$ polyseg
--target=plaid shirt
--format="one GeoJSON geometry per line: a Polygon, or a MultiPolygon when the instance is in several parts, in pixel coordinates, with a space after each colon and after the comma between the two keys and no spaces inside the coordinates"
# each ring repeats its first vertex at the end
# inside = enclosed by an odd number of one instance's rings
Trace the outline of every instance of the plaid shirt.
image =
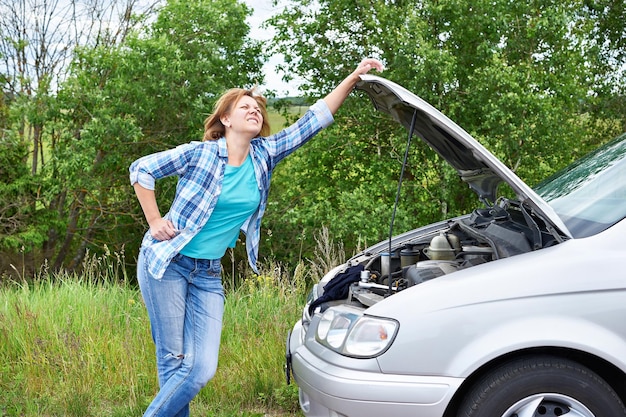
{"type": "MultiPolygon", "coordinates": [[[[195,141],[169,150],[145,156],[132,163],[129,170],[131,184],[138,183],[145,188],[154,190],[156,179],[174,175],[179,177],[175,198],[169,210],[163,217],[172,222],[179,234],[170,240],[160,241],[153,238],[148,230],[144,236],[142,246],[150,274],[157,279],[161,278],[171,260],[199,231],[211,215],[221,191],[223,177],[228,158],[226,141],[223,137],[217,140],[199,142],[195,141]]],[[[304,144],[321,130],[333,123],[333,117],[324,101],[320,99],[293,125],[269,137],[257,137],[251,141],[250,152],[261,197],[261,201],[257,210],[246,220],[241,229],[246,235],[246,246],[249,263],[257,274],[256,264],[260,239],[260,228],[261,220],[267,205],[271,174],[277,163],[304,144]]]]}

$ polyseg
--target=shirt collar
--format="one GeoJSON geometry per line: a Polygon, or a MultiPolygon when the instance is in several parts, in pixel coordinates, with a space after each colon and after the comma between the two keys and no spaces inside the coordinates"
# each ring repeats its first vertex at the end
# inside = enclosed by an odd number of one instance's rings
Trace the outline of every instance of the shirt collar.
{"type": "Polygon", "coordinates": [[[228,156],[227,146],[225,137],[222,136],[222,137],[217,140],[218,146],[218,156],[222,158],[227,158],[228,156]]]}
{"type": "MultiPolygon", "coordinates": [[[[228,157],[228,153],[226,140],[224,136],[222,136],[217,140],[218,148],[218,156],[221,158],[226,158],[228,157]]],[[[251,144],[261,139],[261,137],[255,137],[251,142],[251,144]]],[[[254,157],[253,147],[252,145],[250,148],[250,155],[254,157]]]]}

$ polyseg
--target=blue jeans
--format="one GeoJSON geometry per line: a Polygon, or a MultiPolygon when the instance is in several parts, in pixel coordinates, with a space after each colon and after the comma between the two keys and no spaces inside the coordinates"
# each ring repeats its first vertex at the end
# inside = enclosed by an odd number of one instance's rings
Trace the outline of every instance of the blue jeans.
{"type": "Polygon", "coordinates": [[[197,260],[180,254],[174,257],[161,280],[156,280],[148,272],[144,257],[140,251],[137,268],[138,280],[151,324],[152,337],[156,347],[156,360],[160,390],[146,411],[143,417],[184,417],[189,416],[189,403],[214,375],[217,367],[224,303],[220,260],[197,260]]]}

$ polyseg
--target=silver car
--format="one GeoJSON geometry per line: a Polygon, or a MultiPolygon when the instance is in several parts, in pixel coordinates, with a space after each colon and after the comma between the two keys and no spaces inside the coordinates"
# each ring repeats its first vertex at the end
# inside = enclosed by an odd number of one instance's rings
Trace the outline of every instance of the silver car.
{"type": "Polygon", "coordinates": [[[426,102],[393,82],[367,74],[357,86],[369,95],[377,109],[392,116],[447,160],[480,199],[480,207],[468,215],[419,228],[372,246],[330,271],[314,288],[302,316],[287,338],[287,378],[298,383],[301,408],[306,416],[333,417],[520,417],[543,416],[610,417],[626,416],[626,150],[625,134],[532,189],[466,132],[426,102]],[[508,184],[515,198],[506,198],[496,194],[499,183],[508,184]]]}

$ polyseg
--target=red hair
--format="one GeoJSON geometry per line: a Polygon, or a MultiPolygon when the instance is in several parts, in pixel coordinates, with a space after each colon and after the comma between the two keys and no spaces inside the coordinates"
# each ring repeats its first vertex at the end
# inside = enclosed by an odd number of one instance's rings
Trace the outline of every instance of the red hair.
{"type": "Polygon", "coordinates": [[[214,107],[213,113],[206,118],[204,124],[204,130],[203,141],[212,140],[216,140],[223,136],[225,132],[225,128],[220,119],[224,116],[228,115],[232,110],[234,105],[244,96],[253,97],[259,106],[263,120],[262,126],[260,132],[260,136],[268,136],[270,133],[270,127],[266,107],[267,101],[265,97],[255,94],[254,89],[245,89],[235,88],[229,90],[219,98],[214,107]]]}

